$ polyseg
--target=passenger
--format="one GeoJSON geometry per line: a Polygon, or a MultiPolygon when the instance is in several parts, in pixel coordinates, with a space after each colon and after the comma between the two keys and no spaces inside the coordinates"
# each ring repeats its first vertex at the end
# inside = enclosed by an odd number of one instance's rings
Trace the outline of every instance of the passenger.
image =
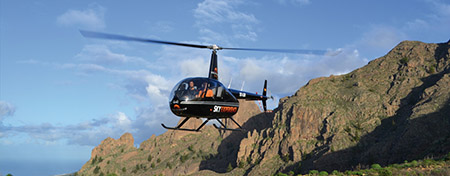
{"type": "Polygon", "coordinates": [[[210,98],[208,97],[213,97],[213,92],[210,88],[209,90],[210,85],[206,82],[205,81],[202,85],[202,90],[200,90],[198,95],[196,96],[199,97],[203,98],[207,97],[210,98]]]}

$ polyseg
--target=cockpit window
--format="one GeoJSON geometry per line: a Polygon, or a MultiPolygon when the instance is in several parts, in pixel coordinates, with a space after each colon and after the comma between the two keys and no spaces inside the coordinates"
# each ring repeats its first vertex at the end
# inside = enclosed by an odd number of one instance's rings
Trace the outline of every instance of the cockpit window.
{"type": "Polygon", "coordinates": [[[212,101],[216,100],[227,101],[237,101],[233,95],[218,81],[206,78],[187,78],[187,79],[180,81],[174,88],[171,94],[172,100],[177,99],[183,101],[191,100],[192,101],[212,101]]]}

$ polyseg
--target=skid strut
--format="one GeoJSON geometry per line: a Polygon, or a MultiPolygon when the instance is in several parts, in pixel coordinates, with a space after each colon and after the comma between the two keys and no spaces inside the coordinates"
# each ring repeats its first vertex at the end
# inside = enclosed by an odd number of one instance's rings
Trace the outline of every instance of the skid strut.
{"type": "Polygon", "coordinates": [[[215,124],[213,124],[214,127],[220,130],[236,131],[244,131],[242,132],[247,131],[243,129],[234,119],[230,117],[230,118],[234,123],[235,124],[240,128],[236,129],[233,129],[229,128],[221,121],[217,118],[216,119],[219,123],[222,126],[220,127],[219,127],[215,124]]]}

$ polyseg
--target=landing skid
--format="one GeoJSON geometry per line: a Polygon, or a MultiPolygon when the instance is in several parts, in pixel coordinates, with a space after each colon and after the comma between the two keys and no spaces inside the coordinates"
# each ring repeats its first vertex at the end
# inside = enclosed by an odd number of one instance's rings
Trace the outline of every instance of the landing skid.
{"type": "Polygon", "coordinates": [[[219,127],[215,124],[213,124],[214,127],[219,130],[234,131],[239,131],[244,132],[247,130],[241,129],[233,129],[227,128],[219,127]]]}
{"type": "Polygon", "coordinates": [[[192,117],[186,117],[178,126],[174,127],[167,127],[166,125],[162,124],[161,124],[163,128],[170,130],[178,130],[189,131],[193,131],[198,132],[210,119],[205,120],[197,129],[192,129],[180,128],[192,117]]]}
{"type": "MultiPolygon", "coordinates": [[[[213,119],[207,119],[197,128],[196,129],[180,128],[192,117],[186,117],[180,124],[175,127],[167,127],[166,125],[162,124],[161,124],[163,128],[170,130],[174,130],[191,131],[198,132],[205,125],[206,125],[207,122],[213,119]]],[[[232,129],[228,128],[227,127],[219,118],[212,118],[215,120],[217,120],[221,126],[220,127],[215,124],[213,124],[214,127],[220,130],[235,131],[247,131],[243,129],[242,128],[234,119],[230,117],[230,119],[240,128],[236,129],[232,129]]]]}

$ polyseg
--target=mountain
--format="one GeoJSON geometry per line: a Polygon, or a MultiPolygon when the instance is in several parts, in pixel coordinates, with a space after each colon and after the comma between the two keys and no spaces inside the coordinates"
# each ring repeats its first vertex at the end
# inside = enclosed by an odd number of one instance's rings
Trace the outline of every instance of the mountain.
{"type": "MultiPolygon", "coordinates": [[[[450,42],[437,44],[414,41],[404,41],[399,44],[386,55],[372,61],[365,66],[344,75],[317,78],[310,81],[293,95],[280,100],[278,108],[271,113],[261,113],[254,102],[242,102],[236,118],[248,132],[221,132],[208,125],[200,133],[190,132],[168,131],[159,136],[153,136],[141,143],[139,148],[135,148],[133,137],[128,132],[118,139],[107,138],[98,146],[94,148],[90,159],[77,174],[82,175],[102,174],[131,175],[214,175],[218,174],[233,175],[270,175],[280,172],[307,173],[312,170],[331,171],[335,170],[342,171],[351,169],[364,168],[376,163],[382,166],[414,160],[445,156],[450,150],[450,42]]],[[[201,120],[188,124],[194,127],[200,125],[201,120]]]]}

